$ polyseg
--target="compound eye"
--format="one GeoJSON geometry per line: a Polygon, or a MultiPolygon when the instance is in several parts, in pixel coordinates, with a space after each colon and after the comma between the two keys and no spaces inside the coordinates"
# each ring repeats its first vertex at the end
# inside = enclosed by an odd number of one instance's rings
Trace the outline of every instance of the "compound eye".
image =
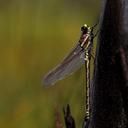
{"type": "Polygon", "coordinates": [[[82,26],[81,29],[82,32],[87,33],[88,29],[88,26],[86,24],[82,26]]]}

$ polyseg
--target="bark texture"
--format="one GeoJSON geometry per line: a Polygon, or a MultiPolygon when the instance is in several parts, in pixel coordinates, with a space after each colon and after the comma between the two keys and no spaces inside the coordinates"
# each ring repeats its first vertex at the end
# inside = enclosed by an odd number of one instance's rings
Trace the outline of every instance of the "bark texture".
{"type": "Polygon", "coordinates": [[[91,99],[92,103],[91,102],[92,110],[92,115],[91,119],[90,128],[127,128],[128,126],[128,0],[104,0],[104,5],[100,20],[100,30],[98,40],[96,57],[94,69],[94,73],[92,87],[92,95],[91,99]]]}

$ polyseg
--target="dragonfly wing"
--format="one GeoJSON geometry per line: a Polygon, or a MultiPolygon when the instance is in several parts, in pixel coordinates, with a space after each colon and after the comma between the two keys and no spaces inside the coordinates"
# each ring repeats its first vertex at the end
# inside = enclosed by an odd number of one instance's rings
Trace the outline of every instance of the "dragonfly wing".
{"type": "Polygon", "coordinates": [[[57,81],[62,79],[71,74],[77,70],[83,65],[85,61],[84,62],[85,54],[84,49],[80,47],[79,42],[77,45],[69,54],[62,62],[63,63],[59,63],[61,64],[59,65],[54,69],[47,74],[44,78],[43,81],[44,85],[52,85],[56,83],[57,81]]]}

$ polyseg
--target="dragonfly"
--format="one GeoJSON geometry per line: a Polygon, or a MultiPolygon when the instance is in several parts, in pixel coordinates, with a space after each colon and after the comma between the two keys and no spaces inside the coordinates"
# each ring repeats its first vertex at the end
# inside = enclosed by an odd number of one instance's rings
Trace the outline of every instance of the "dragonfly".
{"type": "Polygon", "coordinates": [[[84,64],[85,64],[86,61],[88,66],[89,61],[88,60],[92,57],[91,53],[93,45],[93,38],[95,37],[93,33],[93,31],[94,27],[98,24],[96,24],[92,27],[90,27],[86,24],[84,24],[81,28],[81,34],[80,38],[78,42],[71,52],[65,57],[61,63],[52,70],[45,75],[42,81],[43,85],[45,85],[47,87],[53,85],[58,81],[61,80],[70,75],[76,71],[84,64]]]}
{"type": "Polygon", "coordinates": [[[48,86],[53,85],[58,81],[61,80],[70,75],[76,71],[84,64],[85,64],[86,74],[86,107],[85,106],[86,111],[86,115],[84,121],[85,119],[83,126],[84,128],[87,127],[88,127],[90,115],[90,81],[90,61],[93,56],[92,57],[91,51],[92,53],[93,44],[93,40],[97,33],[94,36],[93,32],[94,28],[98,25],[96,24],[92,27],[91,27],[86,24],[84,24],[81,28],[81,34],[79,39],[75,46],[71,51],[63,60],[59,65],[49,72],[47,73],[43,79],[43,82],[46,87],[50,87],[48,86]]]}

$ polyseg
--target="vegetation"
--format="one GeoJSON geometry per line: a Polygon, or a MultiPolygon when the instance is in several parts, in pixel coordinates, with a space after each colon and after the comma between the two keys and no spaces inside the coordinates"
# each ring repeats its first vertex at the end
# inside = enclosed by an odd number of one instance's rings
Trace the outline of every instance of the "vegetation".
{"type": "Polygon", "coordinates": [[[41,80],[44,74],[60,62],[67,52],[72,48],[79,37],[79,33],[81,25],[85,23],[92,25],[97,21],[97,15],[99,11],[99,1],[91,0],[88,1],[84,0],[77,1],[67,0],[26,0],[14,0],[6,1],[2,0],[0,6],[0,45],[0,85],[0,127],[3,128],[51,128],[55,127],[55,123],[54,108],[57,104],[60,109],[59,111],[61,112],[64,105],[70,103],[73,115],[76,120],[76,124],[79,128],[81,126],[84,113],[84,68],[78,71],[73,75],[66,79],[57,83],[56,86],[47,89],[42,87],[41,80]]]}

